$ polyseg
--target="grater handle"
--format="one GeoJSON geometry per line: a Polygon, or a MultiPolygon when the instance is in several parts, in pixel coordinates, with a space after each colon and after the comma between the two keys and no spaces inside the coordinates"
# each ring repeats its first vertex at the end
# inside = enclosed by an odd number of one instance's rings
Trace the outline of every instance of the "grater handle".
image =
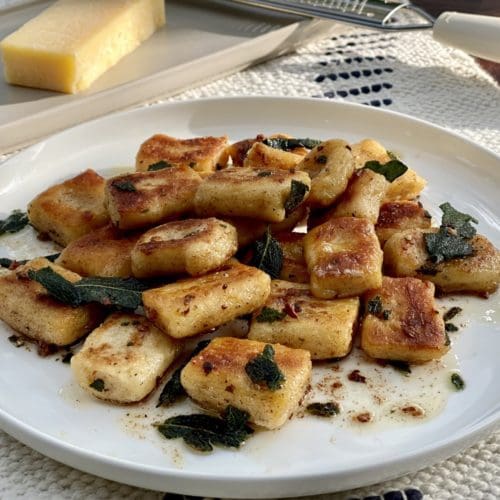
{"type": "Polygon", "coordinates": [[[434,39],[446,45],[461,49],[474,56],[497,62],[500,62],[500,17],[466,14],[455,12],[444,12],[437,19],[434,25],[433,33],[434,39]]]}

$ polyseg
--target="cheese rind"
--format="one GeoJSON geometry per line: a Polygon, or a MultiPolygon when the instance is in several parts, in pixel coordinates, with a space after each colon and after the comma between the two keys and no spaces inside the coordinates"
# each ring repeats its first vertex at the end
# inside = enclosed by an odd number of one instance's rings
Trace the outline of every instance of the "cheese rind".
{"type": "Polygon", "coordinates": [[[102,74],[151,35],[154,31],[165,23],[164,0],[88,0],[84,2],[77,0],[59,0],[39,15],[5,38],[0,44],[4,66],[5,78],[8,83],[69,93],[75,93],[86,89],[102,74]]]}

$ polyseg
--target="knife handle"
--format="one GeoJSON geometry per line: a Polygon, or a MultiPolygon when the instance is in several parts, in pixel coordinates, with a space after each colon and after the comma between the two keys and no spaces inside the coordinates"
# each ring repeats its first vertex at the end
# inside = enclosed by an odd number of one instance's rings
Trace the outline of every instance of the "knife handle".
{"type": "Polygon", "coordinates": [[[433,34],[434,39],[441,43],[460,49],[474,56],[497,62],[500,62],[500,17],[477,15],[454,12],[444,12],[437,19],[434,25],[433,34]]]}

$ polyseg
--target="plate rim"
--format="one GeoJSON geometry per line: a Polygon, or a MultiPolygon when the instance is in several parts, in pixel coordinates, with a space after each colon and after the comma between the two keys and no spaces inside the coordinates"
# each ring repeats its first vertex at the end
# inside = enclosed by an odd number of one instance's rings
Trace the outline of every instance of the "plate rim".
{"type": "Polygon", "coordinates": [[[45,143],[93,124],[132,114],[143,114],[152,109],[183,106],[207,102],[228,101],[286,101],[308,103],[322,103],[330,106],[349,109],[363,109],[368,113],[391,115],[414,123],[424,127],[429,127],[467,143],[469,147],[478,148],[500,162],[500,153],[493,150],[456,131],[422,118],[411,116],[403,112],[346,101],[337,101],[333,99],[322,97],[302,97],[271,95],[252,95],[250,96],[215,96],[164,101],[112,112],[80,123],[56,132],[18,151],[11,153],[6,153],[7,158],[0,162],[0,169],[23,156],[32,152],[45,143]]]}
{"type": "MultiPolygon", "coordinates": [[[[131,477],[124,481],[111,472],[99,469],[99,465],[114,469],[124,468],[131,472],[148,476],[158,476],[163,482],[174,479],[181,482],[194,481],[209,489],[217,483],[224,484],[230,496],[237,498],[266,498],[264,483],[273,491],[279,483],[297,484],[305,480],[334,482],[345,474],[378,477],[375,481],[386,480],[414,470],[416,464],[421,468],[446,458],[473,444],[486,434],[494,431],[500,422],[500,408],[462,428],[451,439],[447,436],[411,453],[395,457],[378,464],[338,470],[305,473],[292,478],[282,474],[268,477],[263,473],[249,477],[244,475],[232,475],[228,477],[211,473],[192,472],[181,469],[166,469],[156,466],[142,464],[94,452],[66,442],[37,429],[12,416],[0,407],[0,428],[26,445],[55,460],[92,474],[144,488],[155,488],[155,484],[148,484],[131,477]],[[254,492],[250,495],[240,491],[258,482],[265,495],[254,492]],[[379,474],[397,464],[399,472],[393,476],[385,473],[381,479],[379,474]],[[75,465],[78,460],[84,461],[75,465]]],[[[300,103],[306,105],[313,103],[325,104],[334,108],[345,109],[348,114],[350,109],[363,109],[368,114],[394,116],[426,128],[430,128],[465,142],[468,146],[487,154],[495,160],[500,161],[500,154],[454,131],[420,118],[416,118],[397,111],[371,107],[355,103],[339,102],[321,98],[274,96],[233,96],[229,97],[212,97],[179,101],[170,101],[113,113],[76,125],[55,134],[12,155],[0,164],[0,170],[13,166],[46,142],[60,138],[86,128],[94,123],[117,119],[123,116],[147,114],[151,109],[177,107],[192,107],[202,103],[233,102],[237,106],[237,102],[262,101],[268,105],[273,101],[300,103]]],[[[309,489],[315,493],[296,492],[295,496],[306,494],[319,494],[337,490],[323,487],[309,489]]],[[[173,493],[192,494],[185,489],[174,484],[169,489],[173,493]]],[[[283,493],[273,494],[273,497],[294,496],[289,486],[283,493]]],[[[358,487],[375,482],[360,479],[358,487]]]]}

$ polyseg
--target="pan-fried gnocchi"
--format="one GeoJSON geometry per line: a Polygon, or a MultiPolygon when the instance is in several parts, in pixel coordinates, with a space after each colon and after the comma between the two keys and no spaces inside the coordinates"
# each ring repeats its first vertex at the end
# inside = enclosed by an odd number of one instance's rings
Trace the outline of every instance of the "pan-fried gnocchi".
{"type": "Polygon", "coordinates": [[[80,386],[97,398],[118,403],[130,403],[142,400],[153,390],[167,369],[181,350],[180,344],[165,335],[143,316],[127,313],[115,313],[108,317],[105,322],[92,332],[86,339],[81,350],[71,358],[71,367],[80,386]]]}
{"type": "Polygon", "coordinates": [[[393,235],[411,229],[417,228],[426,229],[430,228],[432,224],[432,218],[429,212],[425,210],[421,203],[413,201],[403,201],[399,202],[391,202],[385,203],[380,207],[380,211],[375,228],[378,237],[382,248],[386,242],[393,235]]]}
{"type": "Polygon", "coordinates": [[[355,331],[359,309],[359,297],[334,300],[318,299],[311,294],[309,285],[292,283],[280,280],[274,280],[271,285],[271,293],[264,307],[286,313],[280,321],[270,322],[261,309],[255,312],[251,322],[248,338],[254,340],[275,344],[281,344],[293,348],[304,349],[310,352],[311,359],[316,360],[345,357],[350,352],[355,331]]]}
{"type": "Polygon", "coordinates": [[[226,136],[222,137],[203,137],[191,139],[180,139],[161,134],[156,134],[142,143],[136,156],[136,171],[143,171],[158,168],[164,165],[168,167],[177,166],[182,166],[189,167],[201,174],[208,174],[214,172],[216,169],[226,165],[228,156],[226,151],[228,144],[228,139],[226,136]]]}
{"type": "Polygon", "coordinates": [[[197,215],[201,217],[219,216],[238,217],[249,217],[268,222],[282,222],[287,214],[287,204],[294,194],[294,186],[301,186],[300,196],[291,208],[294,209],[308,197],[311,183],[308,173],[300,171],[293,172],[282,169],[256,169],[242,167],[244,168],[229,168],[216,172],[204,180],[197,190],[194,202],[197,215]]]}
{"type": "Polygon", "coordinates": [[[390,185],[384,176],[367,169],[363,169],[355,172],[351,179],[347,188],[333,212],[332,217],[356,217],[366,219],[373,224],[377,222],[381,204],[390,185]]]}
{"type": "Polygon", "coordinates": [[[412,362],[423,362],[440,357],[449,350],[449,343],[446,338],[444,320],[437,310],[434,298],[434,285],[430,282],[412,278],[394,278],[384,277],[381,288],[372,290],[365,295],[365,315],[362,322],[361,337],[361,346],[366,353],[375,358],[412,362]]]}
{"type": "Polygon", "coordinates": [[[132,230],[149,227],[183,215],[194,210],[193,199],[202,180],[199,174],[191,168],[186,166],[166,167],[158,171],[140,172],[118,176],[111,179],[106,183],[105,201],[112,223],[121,230],[132,230]]]}
{"type": "Polygon", "coordinates": [[[263,305],[270,292],[270,279],[267,274],[255,268],[237,263],[233,263],[224,268],[215,272],[198,277],[180,281],[157,288],[150,289],[143,293],[143,301],[147,317],[162,330],[173,338],[183,338],[206,332],[240,316],[250,313],[263,305]]]}
{"type": "Polygon", "coordinates": [[[315,228],[306,235],[304,242],[305,257],[310,275],[311,292],[315,297],[328,299],[357,296],[370,289],[380,287],[382,280],[382,265],[383,255],[372,223],[366,219],[351,217],[332,218],[327,222],[315,228]]]}
{"type": "Polygon", "coordinates": [[[311,185],[311,191],[308,202],[314,206],[320,206],[324,207],[329,206],[336,201],[345,190],[351,177],[355,170],[355,164],[351,148],[348,143],[342,140],[330,140],[324,142],[317,146],[308,153],[297,167],[298,169],[308,172],[312,180],[311,185]]]}
{"type": "MultiPolygon", "coordinates": [[[[388,186],[384,201],[389,202],[415,199],[420,193],[426,185],[426,181],[410,168],[407,171],[388,186]]],[[[381,163],[386,163],[397,157],[394,153],[386,150],[380,143],[372,139],[365,139],[351,146],[355,164],[357,169],[363,168],[368,161],[377,161],[381,163]]]]}
{"type": "Polygon", "coordinates": [[[50,296],[41,284],[29,278],[29,270],[33,271],[48,267],[71,282],[79,281],[81,277],[77,274],[58,266],[43,258],[37,258],[0,277],[0,318],[15,330],[30,339],[48,345],[64,346],[72,344],[87,334],[99,323],[103,316],[102,308],[95,304],[88,304],[75,307],[61,303],[50,296]]]}
{"type": "Polygon", "coordinates": [[[293,232],[280,232],[275,236],[281,247],[283,254],[283,263],[280,275],[280,279],[297,283],[309,283],[310,277],[304,255],[304,234],[293,232]]]}
{"type": "Polygon", "coordinates": [[[452,293],[457,292],[474,293],[487,296],[497,290],[500,279],[500,252],[483,235],[476,235],[470,240],[473,250],[472,255],[462,258],[458,258],[434,264],[429,259],[424,239],[425,234],[436,230],[411,229],[394,235],[384,245],[384,264],[388,274],[397,277],[415,277],[433,282],[442,293],[452,293]]]}
{"type": "Polygon", "coordinates": [[[171,222],[154,228],[148,231],[139,238],[131,252],[132,270],[134,276],[143,278],[174,274],[182,274],[186,273],[192,276],[205,274],[221,266],[235,254],[238,247],[236,229],[228,223],[214,218],[206,219],[191,219],[171,222]]]}
{"type": "Polygon", "coordinates": [[[31,224],[41,233],[47,236],[61,246],[65,246],[89,232],[107,224],[110,218],[104,204],[105,179],[93,170],[89,169],[73,178],[49,188],[32,200],[28,207],[28,214],[31,224]]]}
{"type": "Polygon", "coordinates": [[[283,374],[283,384],[276,390],[269,390],[252,381],[245,369],[247,363],[263,352],[267,344],[252,340],[223,337],[214,340],[199,354],[188,363],[181,373],[181,383],[188,393],[201,407],[222,412],[230,404],[249,413],[251,422],[268,429],[275,429],[282,426],[297,407],[304,394],[311,377],[311,363],[309,351],[301,349],[291,349],[278,344],[273,345],[276,363],[283,374]]]}
{"type": "Polygon", "coordinates": [[[264,169],[268,168],[273,169],[295,169],[300,161],[302,160],[302,156],[294,153],[277,149],[266,145],[260,142],[255,142],[248,151],[242,166],[249,168],[264,169]]]}
{"type": "Polygon", "coordinates": [[[126,277],[132,276],[131,252],[140,236],[140,233],[123,233],[114,226],[110,224],[104,227],[88,233],[66,246],[55,262],[59,265],[83,276],[126,277]]]}
{"type": "Polygon", "coordinates": [[[49,188],[34,198],[27,209],[32,227],[64,248],[54,263],[42,257],[22,263],[0,258],[11,269],[0,272],[0,318],[22,336],[44,345],[67,346],[87,337],[70,364],[81,388],[96,398],[122,404],[142,401],[152,394],[167,370],[177,368],[160,395],[160,404],[171,403],[185,393],[203,409],[220,414],[223,419],[236,410],[259,428],[278,429],[305,405],[314,362],[343,358],[360,347],[369,358],[420,364],[443,356],[450,348],[446,325],[436,305],[435,292],[489,294],[497,289],[500,278],[500,253],[489,240],[476,232],[475,219],[444,203],[441,227],[416,199],[427,182],[378,142],[370,138],[351,144],[341,139],[318,140],[293,138],[282,133],[229,143],[227,136],[180,139],[157,133],[142,143],[136,155],[135,170],[105,179],[91,169],[49,188]],[[180,366],[174,362],[182,350],[189,352],[180,366]],[[193,337],[203,337],[203,342],[192,352],[193,337]],[[216,336],[207,346],[207,334],[216,336]]]}

